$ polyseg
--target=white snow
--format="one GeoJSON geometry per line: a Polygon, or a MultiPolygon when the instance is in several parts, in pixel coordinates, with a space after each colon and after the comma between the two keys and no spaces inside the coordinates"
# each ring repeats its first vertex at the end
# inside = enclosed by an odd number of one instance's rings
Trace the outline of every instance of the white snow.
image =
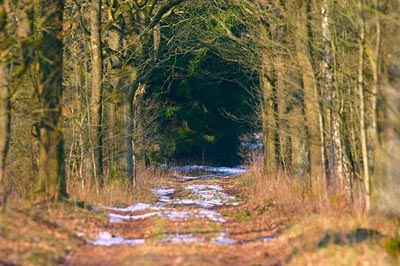
{"type": "MultiPolygon", "coordinates": [[[[186,173],[196,171],[202,171],[214,173],[221,174],[228,176],[235,176],[243,173],[247,171],[246,170],[242,168],[237,167],[233,168],[227,167],[215,167],[205,166],[191,165],[188,165],[184,166],[180,166],[172,167],[172,169],[177,171],[186,173]]],[[[204,175],[208,178],[209,178],[209,175],[204,175]]]]}
{"type": "MultiPolygon", "coordinates": [[[[219,185],[189,184],[182,187],[191,192],[189,196],[179,198],[173,197],[176,190],[175,186],[165,186],[154,188],[152,191],[158,199],[156,203],[138,203],[125,207],[104,207],[109,211],[108,216],[110,223],[117,223],[127,221],[141,220],[156,216],[163,217],[173,220],[184,220],[189,218],[206,219],[219,223],[225,223],[226,219],[219,213],[210,208],[227,205],[234,206],[240,204],[235,197],[224,192],[224,188],[219,185]],[[175,209],[175,205],[194,205],[192,209],[179,211],[175,209]]],[[[246,170],[242,168],[216,167],[190,165],[179,167],[174,167],[171,169],[184,173],[192,173],[199,170],[199,173],[192,176],[182,176],[177,180],[186,181],[216,178],[230,178],[244,173],[246,170]]],[[[120,236],[114,236],[107,232],[101,232],[96,239],[89,242],[90,244],[104,246],[133,245],[137,245],[145,243],[145,239],[126,239],[120,236]]],[[[201,237],[196,237],[190,233],[185,234],[176,234],[167,236],[160,241],[164,243],[185,243],[202,242],[206,240],[201,237]]],[[[228,245],[237,244],[236,240],[229,238],[227,233],[223,231],[216,237],[212,239],[210,243],[228,245]]],[[[257,241],[271,241],[271,237],[257,239],[257,241]]]]}
{"type": "Polygon", "coordinates": [[[159,202],[172,204],[179,205],[195,205],[199,206],[203,208],[210,208],[217,207],[225,205],[237,205],[239,202],[234,202],[236,198],[223,192],[223,188],[218,185],[188,185],[183,188],[190,190],[200,199],[187,198],[173,199],[169,197],[163,197],[159,198],[159,202]]]}
{"type": "Polygon", "coordinates": [[[175,189],[173,188],[164,187],[160,187],[156,189],[154,189],[152,190],[155,195],[159,197],[171,196],[175,191],[175,189]]]}
{"type": "MultiPolygon", "coordinates": [[[[229,205],[237,205],[236,198],[225,193],[221,187],[217,185],[185,185],[184,188],[192,191],[199,199],[187,198],[183,198],[173,199],[169,196],[174,193],[167,194],[165,193],[159,193],[160,197],[159,196],[158,202],[162,204],[187,205],[197,205],[203,208],[210,208],[218,206],[229,205]]],[[[170,191],[175,190],[172,188],[162,188],[162,191],[170,191]]],[[[158,189],[154,190],[158,192],[158,189]]]]}
{"type": "Polygon", "coordinates": [[[167,243],[186,243],[203,242],[204,240],[204,238],[198,238],[193,236],[193,234],[175,234],[175,235],[168,237],[164,237],[166,238],[162,239],[162,242],[167,243]]]}
{"type": "Polygon", "coordinates": [[[105,209],[114,211],[125,212],[129,212],[144,211],[149,209],[154,210],[158,210],[161,208],[153,205],[154,204],[142,203],[138,203],[125,207],[106,207],[105,209]]]}
{"type": "Polygon", "coordinates": [[[233,239],[227,237],[227,233],[225,232],[221,232],[219,236],[211,240],[211,243],[216,244],[232,245],[237,243],[237,241],[233,239]]]}
{"type": "MultiPolygon", "coordinates": [[[[191,181],[201,179],[211,179],[216,177],[216,175],[214,174],[204,174],[206,175],[189,176],[182,176],[178,178],[178,180],[183,181],[191,181]]],[[[225,177],[220,177],[223,178],[225,177]]]]}
{"type": "Polygon", "coordinates": [[[128,220],[142,220],[151,217],[155,216],[166,217],[173,220],[185,219],[193,217],[198,218],[206,218],[212,221],[223,223],[226,220],[220,214],[214,211],[203,209],[198,210],[188,211],[163,211],[153,212],[137,215],[123,215],[111,213],[108,213],[109,220],[111,223],[115,223],[122,222],[128,220]]]}
{"type": "Polygon", "coordinates": [[[196,217],[201,218],[205,217],[215,222],[223,223],[226,222],[225,218],[220,214],[215,211],[206,209],[201,209],[196,213],[196,217]]]}
{"type": "Polygon", "coordinates": [[[263,237],[259,239],[263,242],[268,242],[274,240],[274,237],[270,236],[266,236],[268,237],[263,237]]]}
{"type": "Polygon", "coordinates": [[[125,239],[119,236],[114,236],[112,235],[108,232],[101,232],[95,240],[91,241],[89,241],[90,244],[98,246],[110,246],[131,245],[136,245],[143,244],[145,243],[145,239],[125,239]]]}
{"type": "Polygon", "coordinates": [[[123,215],[111,213],[108,213],[109,221],[112,223],[123,222],[121,221],[128,220],[140,220],[157,215],[157,212],[149,212],[151,213],[147,213],[139,215],[123,215]]]}

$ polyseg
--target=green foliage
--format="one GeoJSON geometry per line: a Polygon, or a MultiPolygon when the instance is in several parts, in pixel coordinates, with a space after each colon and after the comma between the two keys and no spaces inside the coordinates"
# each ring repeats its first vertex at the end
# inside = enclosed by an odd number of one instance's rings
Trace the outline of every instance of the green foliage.
{"type": "Polygon", "coordinates": [[[384,244],[385,250],[392,256],[397,259],[398,258],[400,257],[400,237],[395,237],[397,238],[392,238],[385,241],[384,244]]]}
{"type": "MultiPolygon", "coordinates": [[[[246,90],[239,86],[237,82],[248,79],[238,65],[224,61],[214,54],[207,52],[207,48],[178,57],[179,64],[176,68],[178,78],[175,79],[163,98],[167,101],[161,123],[162,125],[161,132],[171,148],[165,156],[173,161],[184,163],[190,162],[223,164],[232,165],[240,162],[237,154],[239,142],[239,135],[248,130],[250,126],[248,122],[244,122],[240,120],[251,112],[247,101],[248,95],[246,90]]],[[[164,77],[158,75],[153,77],[153,86],[161,89],[164,77]]],[[[170,68],[166,64],[164,68],[170,68]]]]}

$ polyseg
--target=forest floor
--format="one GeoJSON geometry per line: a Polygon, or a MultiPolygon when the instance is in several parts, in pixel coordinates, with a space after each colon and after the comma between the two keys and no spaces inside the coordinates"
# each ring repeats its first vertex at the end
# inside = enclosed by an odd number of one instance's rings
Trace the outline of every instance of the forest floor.
{"type": "Polygon", "coordinates": [[[256,204],[247,199],[252,196],[241,178],[229,172],[208,172],[202,169],[184,174],[178,172],[164,180],[163,184],[152,189],[155,198],[154,202],[138,203],[128,206],[113,206],[77,207],[77,203],[53,204],[45,204],[0,215],[0,265],[102,265],[106,266],[119,265],[230,265],[397,265],[399,248],[398,237],[393,238],[398,230],[398,223],[374,220],[359,222],[349,215],[344,214],[340,217],[321,217],[315,214],[300,218],[295,210],[282,212],[279,204],[274,201],[256,204]],[[379,227],[370,226],[379,222],[379,227]]]}

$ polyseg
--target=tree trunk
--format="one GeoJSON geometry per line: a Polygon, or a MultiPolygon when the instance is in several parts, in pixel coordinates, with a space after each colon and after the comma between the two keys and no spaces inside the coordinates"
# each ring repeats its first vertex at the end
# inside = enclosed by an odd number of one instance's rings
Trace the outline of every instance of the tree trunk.
{"type": "Polygon", "coordinates": [[[6,43],[8,36],[7,32],[8,24],[7,26],[8,14],[7,9],[4,2],[0,2],[0,19],[3,19],[0,22],[0,48],[1,46],[0,55],[1,55],[0,60],[0,195],[1,199],[0,205],[5,207],[7,196],[7,183],[5,179],[6,162],[7,154],[9,149],[10,137],[10,123],[11,119],[10,112],[10,71],[8,59],[8,51],[9,47],[6,43]]]}
{"type": "Polygon", "coordinates": [[[92,0],[91,3],[90,19],[91,31],[91,40],[92,62],[92,86],[90,106],[90,121],[92,153],[94,158],[93,163],[93,173],[96,183],[98,179],[98,185],[103,186],[104,182],[103,171],[103,136],[102,127],[103,113],[102,106],[103,108],[102,91],[102,72],[103,66],[101,42],[101,0],[92,0]]]}
{"type": "Polygon", "coordinates": [[[134,126],[133,119],[133,113],[134,113],[132,101],[125,101],[124,104],[124,118],[126,130],[125,134],[125,138],[126,154],[125,152],[126,160],[126,173],[128,180],[131,185],[135,180],[135,157],[134,153],[133,130],[134,126]]]}
{"type": "Polygon", "coordinates": [[[358,4],[360,20],[359,23],[359,35],[359,51],[358,74],[358,85],[360,117],[360,131],[362,159],[363,171],[364,179],[363,177],[365,192],[365,205],[367,212],[370,208],[371,184],[369,170],[369,161],[368,156],[367,141],[366,116],[366,108],[364,90],[364,76],[363,72],[364,68],[364,61],[365,29],[363,13],[363,0],[360,0],[358,4]]]}
{"type": "Polygon", "coordinates": [[[319,150],[321,163],[320,164],[322,169],[322,178],[317,180],[318,185],[322,185],[322,188],[324,183],[327,187],[326,181],[328,177],[328,169],[327,152],[325,142],[325,122],[323,110],[323,106],[322,102],[321,95],[319,88],[321,85],[321,78],[318,74],[317,60],[315,51],[313,45],[314,40],[314,36],[312,26],[312,20],[313,16],[312,11],[311,1],[307,1],[306,8],[306,13],[307,43],[309,56],[309,60],[311,67],[312,71],[313,85],[313,92],[309,95],[314,97],[317,108],[316,109],[316,113],[318,117],[318,135],[320,151],[319,150]]]}
{"type": "Polygon", "coordinates": [[[338,96],[335,88],[335,84],[333,68],[333,57],[332,44],[329,21],[330,21],[328,0],[323,0],[321,11],[322,15],[322,58],[322,90],[321,95],[326,101],[326,105],[322,107],[326,110],[324,118],[328,127],[326,130],[327,134],[327,143],[328,147],[327,151],[328,173],[326,182],[328,191],[333,192],[337,189],[337,185],[342,186],[344,178],[343,159],[343,155],[341,147],[340,118],[336,109],[337,109],[338,96]]]}
{"type": "MultiPolygon", "coordinates": [[[[10,112],[10,83],[9,85],[10,76],[9,78],[10,73],[7,64],[8,63],[1,59],[0,64],[0,186],[1,204],[5,206],[7,190],[6,185],[5,175],[6,165],[6,160],[9,147],[10,137],[10,123],[11,119],[10,112]]],[[[2,34],[0,31],[0,39],[2,34]]]]}
{"type": "Polygon", "coordinates": [[[368,152],[369,156],[371,175],[374,179],[375,173],[377,167],[376,163],[378,154],[380,151],[381,147],[379,142],[379,138],[377,122],[377,105],[379,89],[379,75],[380,61],[381,39],[381,23],[379,15],[380,4],[380,0],[374,0],[374,8],[378,11],[378,15],[375,16],[376,21],[375,23],[376,31],[375,46],[373,50],[373,54],[368,54],[371,65],[373,77],[373,81],[371,91],[371,118],[371,125],[367,131],[369,138],[370,136],[371,141],[368,152]]]}
{"type": "MultiPolygon", "coordinates": [[[[266,66],[263,66],[261,70],[260,79],[260,87],[261,98],[260,102],[261,108],[261,119],[263,134],[264,160],[264,172],[271,175],[276,173],[278,169],[278,162],[279,156],[276,149],[279,149],[277,137],[277,130],[275,126],[275,120],[276,116],[275,111],[276,107],[274,104],[275,99],[274,98],[274,85],[271,81],[266,72],[266,66]]],[[[263,64],[267,64],[264,61],[263,64]]]]}
{"type": "Polygon", "coordinates": [[[36,123],[39,146],[38,169],[36,190],[38,197],[50,199],[61,199],[67,196],[64,163],[64,145],[61,118],[61,104],[63,88],[62,83],[63,50],[62,35],[64,1],[60,0],[42,1],[40,7],[40,17],[43,21],[42,37],[37,55],[38,71],[38,83],[35,87],[35,93],[38,99],[39,107],[38,111],[40,120],[36,123]]]}

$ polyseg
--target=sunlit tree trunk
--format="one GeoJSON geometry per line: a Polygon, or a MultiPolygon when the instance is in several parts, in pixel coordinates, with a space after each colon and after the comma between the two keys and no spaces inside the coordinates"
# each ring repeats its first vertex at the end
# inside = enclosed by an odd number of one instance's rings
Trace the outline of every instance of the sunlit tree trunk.
{"type": "MultiPolygon", "coordinates": [[[[370,115],[371,125],[367,131],[370,138],[372,142],[369,146],[373,147],[368,149],[370,163],[371,175],[374,176],[376,167],[376,158],[381,147],[379,141],[377,121],[377,105],[379,89],[379,76],[381,45],[381,21],[379,13],[375,17],[375,25],[376,35],[374,45],[375,45],[370,51],[372,52],[367,53],[371,67],[373,79],[371,90],[371,108],[370,115]]],[[[380,6],[380,0],[375,0],[373,3],[373,8],[379,12],[380,6]]]]}
{"type": "Polygon", "coordinates": [[[37,177],[36,192],[41,198],[56,199],[61,199],[67,196],[64,163],[64,146],[61,117],[61,103],[63,88],[62,81],[63,51],[62,34],[64,1],[60,0],[42,1],[40,4],[40,16],[39,20],[43,21],[42,28],[39,29],[41,38],[38,49],[37,57],[38,71],[37,76],[38,82],[35,88],[35,93],[38,99],[39,107],[37,111],[39,115],[39,119],[36,124],[37,130],[37,137],[39,144],[38,171],[37,177]]]}
{"type": "Polygon", "coordinates": [[[102,78],[103,63],[101,41],[101,0],[91,0],[90,22],[91,28],[91,39],[92,61],[92,86],[90,106],[90,118],[91,140],[92,151],[94,159],[93,162],[93,174],[96,181],[98,181],[98,185],[102,186],[104,182],[103,171],[103,129],[102,121],[103,119],[102,78]]]}
{"type": "Polygon", "coordinates": [[[335,191],[337,185],[341,186],[344,182],[343,156],[340,129],[340,118],[337,109],[338,95],[335,84],[333,69],[333,58],[332,43],[330,29],[329,5],[328,0],[324,0],[321,7],[322,19],[321,30],[322,28],[322,84],[321,88],[322,92],[321,95],[326,104],[323,106],[325,110],[325,115],[327,136],[327,149],[328,173],[326,182],[328,187],[328,191],[335,191]]]}
{"type": "Polygon", "coordinates": [[[367,140],[366,117],[366,109],[364,87],[364,60],[365,38],[365,30],[363,10],[364,6],[363,0],[360,0],[358,4],[359,12],[359,51],[358,74],[358,91],[359,95],[360,125],[360,135],[362,157],[363,171],[363,177],[365,192],[365,198],[366,210],[368,211],[370,208],[371,182],[370,180],[369,163],[367,145],[367,140]]]}

